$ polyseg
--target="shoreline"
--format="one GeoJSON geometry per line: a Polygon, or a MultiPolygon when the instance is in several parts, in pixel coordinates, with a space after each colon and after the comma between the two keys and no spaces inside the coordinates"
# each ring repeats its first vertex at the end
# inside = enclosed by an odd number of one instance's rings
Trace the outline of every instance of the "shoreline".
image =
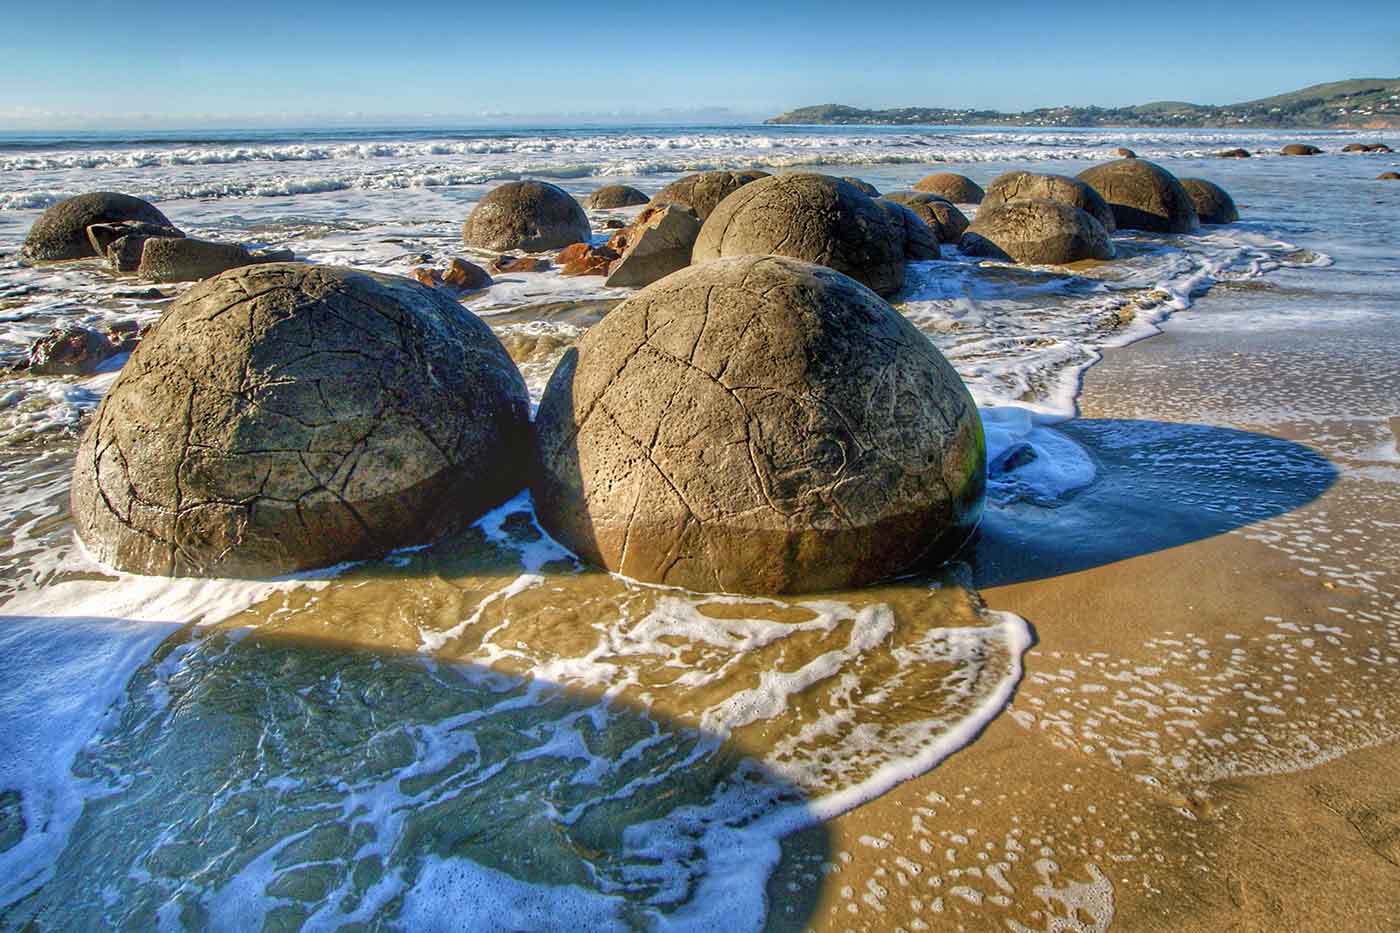
{"type": "MultiPolygon", "coordinates": [[[[1400,549],[1398,502],[1346,452],[1363,448],[1345,436],[1366,433],[1367,419],[1335,417],[1324,433],[1308,421],[1286,424],[1266,409],[1283,399],[1303,400],[1326,375],[1306,368],[1288,371],[1261,396],[1258,368],[1301,359],[1315,337],[1246,321],[1253,308],[1228,287],[1171,316],[1153,338],[1110,349],[1084,374],[1077,418],[1058,426],[1088,448],[1101,468],[1098,482],[1051,521],[1063,566],[1037,566],[1027,579],[997,579],[998,557],[1017,556],[1046,526],[1009,541],[996,538],[1015,529],[988,527],[973,559],[976,583],[989,608],[1022,615],[1037,632],[1013,704],[975,742],[919,778],[829,823],[826,855],[798,835],[784,841],[785,859],[770,881],[769,929],[784,929],[784,902],[808,904],[806,929],[937,929],[956,922],[970,929],[1044,929],[1053,916],[1068,929],[1238,929],[1380,928],[1400,913],[1400,793],[1400,748],[1395,742],[1400,693],[1376,677],[1396,655],[1400,579],[1385,558],[1400,549]],[[1318,537],[1367,529],[1367,563],[1332,564],[1298,549],[1318,537]],[[1291,501],[1232,517],[1219,506],[1269,499],[1315,468],[1314,485],[1291,501]],[[1156,421],[1164,435],[1156,445],[1092,426],[1117,420],[1156,421]],[[1241,463],[1267,473],[1271,461],[1293,457],[1293,469],[1254,486],[1231,479],[1241,463]],[[1123,533],[1074,538],[1074,528],[1104,530],[1104,516],[1122,514],[1123,533]],[[1194,367],[1218,360],[1220,382],[1192,388],[1194,367]],[[1218,499],[1171,500],[1172,493],[1217,484],[1218,499]],[[1314,716],[1322,715],[1298,730],[1268,721],[1314,716]],[[1170,472],[1186,467],[1185,483],[1174,488],[1170,472]],[[1324,435],[1323,460],[1307,445],[1324,435]]],[[[1384,320],[1364,318],[1334,329],[1379,349],[1384,320]]],[[[1338,396],[1328,403],[1341,412],[1362,410],[1362,400],[1338,396]]]]}

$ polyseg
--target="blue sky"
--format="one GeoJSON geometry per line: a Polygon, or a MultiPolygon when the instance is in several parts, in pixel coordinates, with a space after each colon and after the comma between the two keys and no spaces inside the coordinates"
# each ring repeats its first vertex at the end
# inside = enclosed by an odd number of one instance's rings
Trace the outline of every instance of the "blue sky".
{"type": "Polygon", "coordinates": [[[661,111],[723,106],[738,115],[767,115],[805,104],[836,102],[861,106],[950,105],[1013,110],[1070,103],[1116,105],[1168,98],[1218,104],[1259,97],[1333,79],[1400,75],[1400,28],[1391,3],[1241,2],[1109,3],[886,3],[776,2],[765,5],[717,0],[684,4],[629,2],[442,3],[435,0],[366,3],[295,0],[52,2],[0,1],[14,7],[0,18],[0,127],[174,125],[438,116],[608,114],[653,115],[661,111]]]}

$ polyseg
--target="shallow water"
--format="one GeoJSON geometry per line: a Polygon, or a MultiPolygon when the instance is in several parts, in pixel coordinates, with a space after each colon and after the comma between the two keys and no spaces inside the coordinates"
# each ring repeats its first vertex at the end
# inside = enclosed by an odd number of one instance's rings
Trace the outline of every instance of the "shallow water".
{"type": "MultiPolygon", "coordinates": [[[[67,477],[78,430],[114,376],[85,379],[11,378],[0,389],[0,789],[0,925],[273,928],[284,924],[545,927],[564,914],[590,928],[758,927],[766,912],[765,885],[783,835],[855,805],[952,755],[1010,700],[1031,635],[1025,621],[983,608],[968,569],[799,601],[711,597],[646,587],[583,569],[539,531],[523,496],[450,541],[351,568],[271,583],[163,581],[114,574],[91,563],[74,541],[66,513],[67,477]]],[[[131,297],[148,286],[110,277],[92,262],[22,269],[13,256],[38,210],[63,195],[104,187],[152,197],[188,233],[294,248],[299,257],[405,274],[426,251],[440,264],[461,251],[457,230],[471,204],[497,181],[525,174],[553,179],[581,196],[607,178],[655,191],[683,171],[715,167],[838,166],[889,191],[938,169],[965,171],[981,183],[1015,168],[1075,172],[1125,143],[1181,175],[1209,176],[1233,192],[1245,221],[1190,237],[1118,236],[1119,261],[1071,271],[979,263],[946,248],[944,260],[914,264],[896,304],[954,363],[981,405],[992,455],[1026,443],[1038,454],[1032,465],[993,479],[989,523],[1014,536],[1071,515],[1073,533],[1091,539],[1104,514],[1063,508],[1105,482],[1090,445],[1143,446],[1161,466],[1181,440],[1159,438],[1150,424],[1056,428],[1075,413],[1080,376],[1103,350],[1141,337],[1204,294],[1255,296],[1230,326],[1330,327],[1352,316],[1397,314],[1396,190],[1368,180],[1392,165],[1390,156],[1202,160],[1201,154],[1236,144],[1272,150],[1310,133],[695,128],[680,130],[254,135],[168,140],[0,139],[0,357],[11,359],[54,324],[154,321],[179,287],[162,287],[163,299],[131,297]]],[[[537,399],[558,357],[625,291],[549,273],[507,276],[467,304],[497,328],[537,399]]],[[[1232,486],[1218,504],[1245,525],[1287,511],[1262,490],[1241,505],[1232,486]]]]}

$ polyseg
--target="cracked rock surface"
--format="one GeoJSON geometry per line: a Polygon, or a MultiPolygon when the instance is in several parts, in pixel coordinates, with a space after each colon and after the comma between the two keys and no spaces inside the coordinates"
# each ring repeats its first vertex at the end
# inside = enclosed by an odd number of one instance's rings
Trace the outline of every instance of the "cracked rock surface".
{"type": "Polygon", "coordinates": [[[245,266],[204,282],[179,297],[132,354],[81,440],[72,478],[72,511],[81,538],[96,557],[120,569],[139,573],[186,576],[269,576],[374,556],[398,547],[430,541],[465,524],[519,489],[528,459],[528,402],[523,379],[489,328],[454,301],[406,279],[296,262],[245,266]]]}
{"type": "Polygon", "coordinates": [[[967,254],[1026,264],[1064,264],[1090,259],[1106,260],[1114,257],[1114,248],[1104,227],[1087,212],[1062,202],[1042,199],[1017,199],[992,208],[982,207],[964,235],[961,246],[967,254]]]}
{"type": "Polygon", "coordinates": [[[759,593],[801,592],[860,585],[899,572],[924,559],[945,559],[961,545],[980,517],[985,489],[985,447],[979,415],[965,385],[929,340],[873,292],[829,268],[778,256],[745,256],[688,267],[650,286],[609,312],[562,360],[547,387],[535,420],[540,464],[534,485],[537,513],[547,529],[586,560],[636,579],[704,591],[759,593]]]}
{"type": "Polygon", "coordinates": [[[957,173],[935,173],[920,180],[912,186],[915,191],[939,195],[956,204],[979,204],[985,195],[983,189],[968,177],[957,173]]]}
{"type": "Polygon", "coordinates": [[[692,262],[745,255],[780,255],[824,265],[852,277],[883,296],[894,293],[904,285],[904,229],[874,200],[839,178],[811,173],[791,173],[760,179],[741,188],[719,204],[704,223],[694,246],[692,262]]]}
{"type": "Polygon", "coordinates": [[[957,243],[969,224],[967,217],[954,205],[944,197],[925,192],[909,191],[895,191],[883,195],[881,199],[904,205],[918,215],[932,231],[940,243],[957,243]]]}
{"type": "Polygon", "coordinates": [[[587,197],[586,206],[591,209],[610,209],[647,204],[650,198],[644,193],[633,186],[620,185],[608,185],[595,190],[587,197]]]}
{"type": "Polygon", "coordinates": [[[70,198],[48,208],[34,223],[21,250],[21,255],[28,260],[47,261],[81,259],[98,255],[89,241],[87,228],[93,225],[135,221],[167,228],[174,226],[163,213],[147,201],[115,192],[94,192],[70,198]]]}
{"type": "Polygon", "coordinates": [[[467,247],[494,251],[521,250],[531,252],[558,249],[576,242],[587,242],[592,234],[589,221],[581,205],[564,190],[552,184],[536,181],[520,181],[504,184],[494,189],[478,202],[463,225],[463,239],[467,247]]]}
{"type": "Polygon", "coordinates": [[[1201,223],[1208,224],[1227,224],[1237,221],[1239,217],[1237,208],[1231,196],[1221,187],[1207,180],[1194,178],[1181,178],[1180,182],[1190,198],[1201,223]]]}
{"type": "Polygon", "coordinates": [[[1171,173],[1152,162],[1140,159],[1122,159],[1091,167],[1076,177],[1098,192],[1112,210],[1117,228],[1164,233],[1190,233],[1199,230],[1198,218],[1189,196],[1178,180],[1171,173]]]}
{"type": "Polygon", "coordinates": [[[1111,209],[1098,192],[1081,180],[1064,175],[1015,171],[998,176],[988,187],[981,206],[982,210],[999,206],[1010,201],[1022,199],[1041,199],[1064,203],[1085,211],[1095,218],[1110,235],[1116,231],[1116,223],[1111,209]]]}
{"type": "Polygon", "coordinates": [[[701,221],[705,220],[723,199],[746,184],[770,176],[765,172],[753,170],[749,171],[707,171],[686,176],[671,183],[651,198],[650,203],[657,206],[674,203],[690,208],[701,221]]]}

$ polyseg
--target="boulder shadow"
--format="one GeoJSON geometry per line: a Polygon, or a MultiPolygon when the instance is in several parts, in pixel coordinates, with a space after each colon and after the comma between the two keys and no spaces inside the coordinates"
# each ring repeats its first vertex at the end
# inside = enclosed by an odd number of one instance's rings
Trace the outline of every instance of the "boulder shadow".
{"type": "MultiPolygon", "coordinates": [[[[83,789],[80,811],[62,815],[72,828],[31,851],[53,855],[47,871],[26,894],[0,906],[0,927],[76,929],[228,926],[247,929],[328,926],[365,921],[414,929],[641,929],[681,920],[712,929],[762,905],[773,840],[769,817],[807,805],[803,791],[716,736],[607,696],[481,667],[322,639],[183,626],[137,667],[89,741],[51,737],[53,752],[33,748],[36,782],[0,790],[0,814],[17,836],[0,849],[0,866],[26,848],[27,834],[53,831],[44,780],[60,771],[83,789]]],[[[31,626],[110,639],[131,636],[129,620],[8,616],[0,626],[31,626]]],[[[29,703],[46,702],[27,677],[10,676],[0,695],[20,691],[29,703]]],[[[827,828],[816,824],[802,834],[824,859],[831,849],[827,828]]],[[[783,902],[784,915],[805,924],[816,901],[783,902]]],[[[62,705],[71,688],[51,684],[52,700],[62,705]]]]}
{"type": "Polygon", "coordinates": [[[978,535],[958,557],[972,567],[973,584],[978,588],[1020,583],[1068,574],[1202,540],[1294,511],[1319,498],[1338,479],[1338,470],[1323,454],[1305,445],[1269,435],[1209,425],[1109,419],[1076,419],[1054,427],[1086,450],[1096,464],[1096,478],[1066,501],[1049,505],[1026,502],[989,505],[978,535]]]}

